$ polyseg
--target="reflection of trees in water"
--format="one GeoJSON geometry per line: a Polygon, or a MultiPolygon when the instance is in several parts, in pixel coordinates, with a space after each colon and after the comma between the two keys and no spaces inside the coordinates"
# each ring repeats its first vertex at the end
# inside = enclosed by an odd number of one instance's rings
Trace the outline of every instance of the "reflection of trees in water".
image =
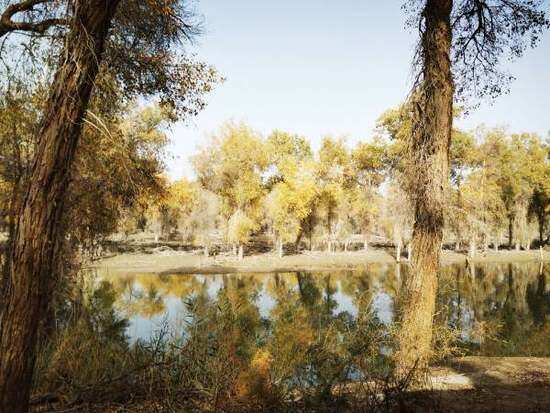
{"type": "Polygon", "coordinates": [[[106,278],[112,285],[118,297],[116,304],[117,308],[128,318],[139,316],[147,319],[164,313],[166,310],[165,300],[169,297],[175,297],[184,300],[190,295],[199,291],[206,282],[197,277],[174,276],[168,275],[146,274],[134,274],[134,275],[110,277],[106,278]]]}
{"type": "Polygon", "coordinates": [[[539,335],[541,329],[547,328],[549,309],[549,294],[546,290],[546,274],[539,270],[540,264],[488,264],[476,266],[475,277],[472,277],[472,271],[458,266],[450,267],[441,274],[441,281],[438,303],[440,310],[438,322],[461,328],[472,350],[487,355],[506,355],[540,353],[532,338],[539,335]]]}
{"type": "MultiPolygon", "coordinates": [[[[274,326],[284,326],[302,339],[316,337],[323,328],[336,328],[337,324],[356,323],[361,314],[370,314],[376,294],[383,292],[389,296],[395,306],[399,305],[399,284],[407,275],[407,266],[400,266],[398,272],[394,265],[372,265],[360,271],[339,271],[320,273],[236,274],[213,276],[177,276],[140,274],[109,279],[116,296],[116,306],[127,317],[139,316],[147,318],[166,312],[165,300],[169,297],[179,298],[184,303],[223,300],[239,311],[235,320],[241,327],[249,330],[258,323],[273,332],[274,326]],[[268,319],[260,320],[260,295],[268,296],[275,304],[269,308],[268,319]],[[343,311],[338,312],[338,293],[348,299],[353,306],[353,314],[343,311]]],[[[470,268],[457,265],[444,267],[440,275],[440,287],[437,301],[436,324],[449,326],[462,332],[462,337],[472,351],[488,354],[492,352],[512,354],[530,351],[532,338],[547,327],[550,310],[550,292],[548,288],[549,267],[536,264],[486,264],[470,268]]],[[[287,342],[290,335],[281,332],[287,342]]]]}
{"type": "MultiPolygon", "coordinates": [[[[178,369],[170,370],[166,377],[177,381],[183,377],[211,396],[213,411],[227,400],[249,400],[261,404],[276,393],[285,400],[298,399],[327,407],[329,398],[351,379],[385,378],[392,368],[385,351],[392,347],[391,336],[373,312],[373,301],[381,290],[395,300],[400,279],[407,276],[407,267],[402,265],[400,275],[396,276],[396,266],[370,266],[364,270],[317,273],[248,274],[207,276],[162,276],[139,274],[134,276],[105,278],[81,290],[82,294],[63,312],[62,331],[57,338],[55,352],[42,355],[38,365],[48,366],[44,382],[53,388],[64,385],[66,377],[72,377],[75,383],[100,382],[107,366],[117,374],[135,363],[134,356],[161,348],[162,357],[178,363],[178,369]],[[177,298],[184,308],[187,323],[183,334],[165,335],[162,342],[156,338],[129,344],[127,335],[128,317],[152,317],[165,311],[167,300],[177,298]],[[341,294],[354,305],[353,311],[342,311],[338,301],[341,294]],[[261,312],[261,296],[270,296],[268,312],[261,312]]],[[[549,267],[534,265],[477,265],[473,278],[471,269],[458,266],[446,267],[440,275],[437,322],[443,325],[458,326],[468,332],[466,337],[477,341],[467,344],[472,351],[490,355],[530,354],[549,355],[547,345],[550,334],[549,267]]]]}
{"type": "Polygon", "coordinates": [[[526,301],[536,326],[542,326],[550,313],[550,290],[547,286],[547,278],[550,277],[550,266],[541,264],[539,266],[539,271],[536,282],[530,283],[527,288],[526,301]]]}

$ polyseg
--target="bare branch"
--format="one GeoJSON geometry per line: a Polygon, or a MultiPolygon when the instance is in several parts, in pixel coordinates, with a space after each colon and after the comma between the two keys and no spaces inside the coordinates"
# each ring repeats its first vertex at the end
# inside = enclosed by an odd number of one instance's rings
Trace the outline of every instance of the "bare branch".
{"type": "Polygon", "coordinates": [[[54,26],[65,26],[69,23],[66,19],[58,18],[48,18],[35,22],[12,21],[12,19],[15,14],[25,12],[30,12],[34,11],[34,7],[40,4],[49,3],[53,0],[28,0],[9,5],[2,14],[0,18],[0,38],[12,32],[19,31],[32,32],[42,34],[46,32],[50,28],[54,26]]]}

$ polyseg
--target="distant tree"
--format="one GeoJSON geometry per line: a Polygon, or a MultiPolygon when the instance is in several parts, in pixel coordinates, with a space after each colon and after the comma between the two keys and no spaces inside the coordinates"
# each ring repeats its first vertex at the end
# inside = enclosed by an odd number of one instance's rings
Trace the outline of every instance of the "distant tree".
{"type": "Polygon", "coordinates": [[[531,167],[531,183],[533,190],[528,209],[529,217],[535,218],[538,226],[538,230],[539,244],[542,245],[549,242],[549,238],[545,236],[548,225],[548,220],[550,216],[550,147],[548,143],[543,143],[539,137],[538,139],[530,140],[530,159],[529,164],[531,167]]]}
{"type": "Polygon", "coordinates": [[[398,181],[390,181],[386,189],[382,203],[380,219],[380,226],[385,234],[394,244],[396,248],[396,259],[400,260],[401,251],[404,245],[410,243],[412,224],[412,208],[406,194],[398,181]]]}
{"type": "Polygon", "coordinates": [[[318,194],[313,153],[308,141],[303,137],[275,129],[266,139],[266,148],[269,159],[269,165],[267,183],[267,188],[270,192],[264,201],[266,214],[266,221],[273,231],[279,255],[283,256],[283,244],[293,242],[298,246],[301,238],[306,231],[306,222],[315,212],[315,206],[318,194]]]}
{"type": "Polygon", "coordinates": [[[191,211],[184,223],[184,227],[189,233],[193,240],[204,248],[204,255],[209,256],[211,246],[216,242],[220,241],[221,214],[220,207],[220,198],[213,193],[204,189],[197,185],[195,202],[191,211]]]}
{"type": "Polygon", "coordinates": [[[327,243],[327,251],[332,251],[340,233],[344,231],[349,219],[349,209],[345,207],[347,204],[347,195],[346,191],[352,186],[352,175],[349,150],[346,147],[343,139],[334,139],[330,137],[324,138],[318,153],[317,176],[319,183],[319,194],[317,210],[322,220],[324,232],[324,237],[327,243]]]}
{"type": "Polygon", "coordinates": [[[349,190],[351,214],[355,229],[364,236],[364,248],[366,249],[368,245],[368,238],[367,233],[375,229],[377,216],[380,212],[380,199],[379,188],[386,177],[388,166],[388,146],[379,139],[375,139],[372,143],[360,143],[351,151],[351,165],[354,184],[349,190]]]}
{"type": "Polygon", "coordinates": [[[297,162],[310,160],[314,157],[309,143],[305,138],[298,135],[294,135],[280,130],[275,130],[266,138],[266,149],[269,160],[269,164],[271,169],[267,183],[268,187],[276,183],[284,180],[284,167],[290,162],[297,162]]]}
{"type": "Polygon", "coordinates": [[[312,212],[314,201],[318,195],[318,190],[313,162],[307,160],[300,162],[294,158],[287,158],[279,164],[279,170],[281,174],[282,180],[274,185],[273,189],[265,201],[268,218],[277,238],[279,256],[283,256],[283,244],[296,241],[302,230],[302,223],[312,212]]]}
{"type": "Polygon", "coordinates": [[[158,210],[161,229],[161,234],[168,238],[177,232],[181,222],[189,216],[195,207],[196,202],[198,197],[197,190],[191,182],[183,178],[168,185],[166,193],[158,202],[158,210]]]}
{"type": "Polygon", "coordinates": [[[244,124],[226,123],[221,128],[218,134],[213,137],[211,143],[200,151],[193,159],[194,168],[197,174],[198,180],[202,187],[218,195],[221,201],[221,211],[227,225],[226,237],[229,242],[239,249],[239,257],[243,256],[243,244],[247,243],[251,234],[260,228],[261,216],[261,202],[265,192],[262,176],[263,171],[268,167],[268,156],[265,150],[265,144],[260,135],[244,124]]]}

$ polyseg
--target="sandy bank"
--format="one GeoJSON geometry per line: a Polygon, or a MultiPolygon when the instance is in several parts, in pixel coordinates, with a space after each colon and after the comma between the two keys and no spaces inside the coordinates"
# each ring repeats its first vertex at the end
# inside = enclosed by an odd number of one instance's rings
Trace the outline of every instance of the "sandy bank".
{"type": "Polygon", "coordinates": [[[435,411],[456,412],[550,412],[550,358],[522,357],[483,357],[473,356],[454,359],[445,366],[432,368],[430,372],[432,390],[418,392],[418,396],[423,397],[430,395],[437,401],[438,409],[435,411]]]}
{"type": "MultiPolygon", "coordinates": [[[[273,254],[269,253],[247,256],[241,261],[231,255],[220,255],[213,257],[205,257],[197,252],[190,252],[166,250],[149,254],[143,253],[121,254],[95,262],[94,266],[111,272],[120,273],[136,272],[145,273],[190,274],[196,273],[209,274],[244,272],[276,272],[341,270],[360,269],[369,264],[378,263],[392,264],[396,262],[395,257],[385,250],[379,249],[373,249],[366,251],[342,252],[331,253],[321,252],[306,252],[295,255],[290,255],[280,258],[273,254]]],[[[541,260],[540,251],[500,251],[496,252],[479,253],[469,262],[478,263],[537,262],[541,260]]],[[[443,251],[442,256],[442,265],[466,263],[466,255],[448,251],[443,251]]],[[[550,252],[546,251],[543,255],[543,261],[550,262],[550,252]]],[[[402,258],[401,262],[406,265],[406,258],[402,258]]]]}

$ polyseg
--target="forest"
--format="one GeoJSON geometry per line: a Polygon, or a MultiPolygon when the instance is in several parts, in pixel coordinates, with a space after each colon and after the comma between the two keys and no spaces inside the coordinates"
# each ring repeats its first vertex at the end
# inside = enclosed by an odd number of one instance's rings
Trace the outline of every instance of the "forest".
{"type": "MultiPolygon", "coordinates": [[[[405,172],[402,157],[408,123],[406,108],[387,110],[379,119],[375,136],[366,143],[360,142],[351,150],[342,138],[325,137],[317,153],[313,153],[307,138],[276,130],[264,138],[245,124],[226,123],[192,159],[197,180],[182,179],[171,183],[164,179],[163,194],[154,204],[139,201],[136,208],[117,212],[121,217],[118,230],[128,236],[147,230],[155,239],[178,240],[204,249],[206,256],[213,247],[235,248],[235,252],[242,255],[244,246],[264,241],[282,256],[283,250],[320,249],[328,251],[367,248],[370,241],[406,247],[411,241],[413,212],[405,194],[401,175],[405,172]]],[[[548,162],[548,144],[535,134],[508,134],[503,128],[491,129],[481,127],[471,132],[454,130],[450,147],[451,165],[449,178],[452,184],[446,211],[444,245],[473,254],[478,250],[487,251],[488,247],[527,250],[548,243],[548,210],[550,191],[550,168],[548,162]]]]}
{"type": "Polygon", "coordinates": [[[365,136],[330,135],[316,143],[312,137],[274,127],[265,134],[244,121],[228,120],[203,139],[190,160],[193,176],[172,180],[168,165],[175,126],[187,125],[208,108],[209,99],[232,79],[191,51],[208,32],[193,2],[181,0],[1,0],[0,15],[0,413],[90,411],[171,412],[450,411],[526,411],[526,406],[550,410],[550,360],[547,346],[550,324],[549,260],[550,230],[550,135],[485,125],[461,129],[455,126],[481,106],[513,90],[514,78],[500,63],[519,60],[528,49],[536,48],[550,27],[547,3],[537,0],[406,0],[401,7],[406,29],[417,39],[410,68],[413,77],[398,104],[379,114],[374,129],[365,136]],[[436,387],[438,373],[464,378],[470,387],[436,387]],[[483,365],[518,369],[491,378],[483,365]],[[293,266],[284,259],[309,256],[309,265],[293,266]],[[372,250],[386,254],[386,260],[367,259],[372,250]],[[314,263],[324,259],[332,265],[320,272],[314,263]],[[280,266],[260,268],[265,258],[280,266]],[[195,266],[181,265],[187,258],[197,258],[195,266]],[[456,261],[443,261],[452,252],[456,261]]]}

